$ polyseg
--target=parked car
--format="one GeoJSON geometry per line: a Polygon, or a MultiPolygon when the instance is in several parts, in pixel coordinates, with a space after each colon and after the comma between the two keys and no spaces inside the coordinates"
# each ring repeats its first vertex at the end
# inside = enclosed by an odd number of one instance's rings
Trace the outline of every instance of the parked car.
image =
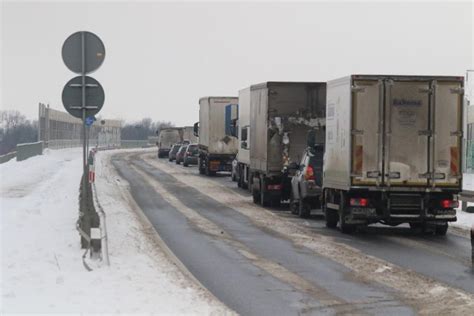
{"type": "Polygon", "coordinates": [[[188,145],[186,150],[184,154],[183,161],[183,166],[187,167],[189,165],[197,165],[198,163],[199,150],[198,145],[197,143],[193,144],[188,145]]]}
{"type": "Polygon", "coordinates": [[[301,217],[309,217],[312,209],[321,208],[322,180],[322,174],[324,150],[324,144],[318,144],[306,149],[304,153],[301,161],[295,174],[292,178],[291,183],[292,189],[290,201],[290,208],[292,213],[300,216],[301,217]]]}
{"type": "Polygon", "coordinates": [[[181,143],[177,143],[172,146],[170,151],[169,154],[169,160],[170,162],[175,160],[176,159],[176,155],[182,145],[181,143]]]}
{"type": "Polygon", "coordinates": [[[186,145],[182,145],[179,149],[176,155],[176,161],[175,159],[176,164],[181,164],[179,163],[183,162],[184,154],[185,153],[188,146],[187,143],[186,145]]]}

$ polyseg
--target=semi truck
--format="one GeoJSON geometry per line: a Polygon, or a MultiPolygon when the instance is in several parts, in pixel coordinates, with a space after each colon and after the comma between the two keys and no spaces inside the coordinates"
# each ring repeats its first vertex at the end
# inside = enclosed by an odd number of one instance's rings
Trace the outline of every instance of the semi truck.
{"type": "Polygon", "coordinates": [[[393,226],[407,222],[412,228],[421,229],[432,228],[437,235],[445,235],[448,228],[448,222],[456,220],[457,194],[461,191],[462,181],[463,94],[463,77],[432,76],[351,75],[346,77],[328,82],[327,89],[326,130],[326,146],[323,171],[323,210],[328,228],[339,226],[343,233],[353,233],[357,227],[379,222],[393,226]]]}
{"type": "Polygon", "coordinates": [[[316,141],[324,142],[325,117],[326,105],[326,82],[266,82],[250,86],[250,173],[250,185],[254,203],[260,204],[264,206],[279,205],[281,201],[289,200],[291,193],[291,178],[295,172],[307,146],[307,136],[310,131],[315,135],[316,141]]]}
{"type": "Polygon", "coordinates": [[[161,130],[160,130],[158,138],[157,147],[158,145],[158,158],[163,158],[168,156],[170,150],[173,145],[174,144],[182,141],[182,137],[183,133],[181,128],[165,128],[161,130]]]}
{"type": "Polygon", "coordinates": [[[237,163],[235,175],[238,187],[245,189],[248,189],[250,170],[250,96],[251,92],[249,87],[239,91],[239,107],[237,124],[238,148],[238,152],[236,157],[237,163]]]}
{"type": "Polygon", "coordinates": [[[226,107],[229,106],[234,108],[238,107],[238,97],[204,97],[199,100],[199,121],[194,126],[195,135],[198,137],[199,155],[198,167],[200,174],[204,174],[211,176],[220,171],[231,171],[233,159],[237,153],[237,137],[226,134],[226,107]]]}

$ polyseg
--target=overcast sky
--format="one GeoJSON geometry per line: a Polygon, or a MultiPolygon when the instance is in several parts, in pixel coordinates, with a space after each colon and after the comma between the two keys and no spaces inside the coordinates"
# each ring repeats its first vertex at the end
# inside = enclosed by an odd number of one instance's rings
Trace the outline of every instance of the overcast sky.
{"type": "Polygon", "coordinates": [[[178,125],[190,125],[198,120],[198,101],[200,97],[210,95],[237,95],[239,90],[251,84],[267,81],[325,81],[355,73],[464,75],[466,70],[474,68],[473,55],[473,8],[471,2],[434,4],[427,2],[415,4],[404,2],[386,3],[323,3],[215,3],[111,2],[34,2],[2,1],[1,26],[1,105],[2,109],[17,109],[31,118],[36,118],[38,102],[49,103],[51,107],[62,110],[61,95],[64,84],[75,75],[64,66],[61,57],[61,48],[64,40],[73,32],[85,29],[102,37],[106,47],[105,63],[92,76],[101,82],[105,90],[106,102],[100,114],[106,118],[116,118],[132,121],[147,117],[157,120],[171,121],[178,125]]]}

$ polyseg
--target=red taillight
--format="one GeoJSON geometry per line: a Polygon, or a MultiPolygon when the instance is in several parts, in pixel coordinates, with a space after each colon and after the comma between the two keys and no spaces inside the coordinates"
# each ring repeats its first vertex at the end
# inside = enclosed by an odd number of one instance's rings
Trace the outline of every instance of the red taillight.
{"type": "Polygon", "coordinates": [[[368,199],[366,198],[351,198],[350,201],[350,205],[353,206],[367,207],[368,205],[368,199]]]}
{"type": "Polygon", "coordinates": [[[313,180],[314,182],[315,178],[314,171],[313,167],[309,165],[308,167],[307,165],[305,176],[305,180],[313,180]]]}
{"type": "Polygon", "coordinates": [[[449,208],[457,208],[459,206],[459,202],[457,201],[446,199],[445,200],[441,200],[441,207],[446,209],[449,208]]]}
{"type": "Polygon", "coordinates": [[[281,190],[281,184],[275,184],[273,185],[267,185],[267,190],[281,190]]]}

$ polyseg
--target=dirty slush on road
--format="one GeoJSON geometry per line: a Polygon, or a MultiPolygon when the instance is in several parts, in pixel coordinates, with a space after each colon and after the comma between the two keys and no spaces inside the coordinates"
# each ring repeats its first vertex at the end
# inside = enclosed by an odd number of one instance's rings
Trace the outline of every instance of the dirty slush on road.
{"type": "MultiPolygon", "coordinates": [[[[304,295],[285,299],[302,313],[372,313],[469,314],[474,308],[474,295],[386,261],[366,254],[354,248],[317,233],[302,225],[286,221],[272,212],[253,204],[250,197],[237,194],[226,186],[198,175],[195,169],[184,169],[157,159],[151,152],[114,155],[111,159],[119,174],[130,183],[131,194],[147,217],[153,216],[152,223],[165,219],[165,212],[177,212],[186,219],[187,229],[197,232],[194,237],[204,236],[218,247],[222,245],[238,253],[239,258],[286,287],[304,295]],[[138,185],[155,191],[157,198],[164,200],[170,209],[159,210],[155,205],[143,202],[132,188],[138,185]],[[270,243],[284,253],[276,253],[265,247],[270,243]]],[[[230,299],[232,291],[221,294],[219,283],[227,280],[216,279],[212,283],[204,277],[200,278],[200,269],[195,268],[194,276],[222,301],[238,312],[255,313],[255,309],[241,309],[242,302],[230,299]]],[[[173,252],[175,244],[171,232],[168,239],[163,238],[173,252]]],[[[189,270],[194,270],[186,264],[185,254],[177,251],[177,256],[189,270]]],[[[252,292],[257,289],[247,288],[246,292],[252,292]]],[[[164,233],[155,226],[159,235],[164,233]]]]}

